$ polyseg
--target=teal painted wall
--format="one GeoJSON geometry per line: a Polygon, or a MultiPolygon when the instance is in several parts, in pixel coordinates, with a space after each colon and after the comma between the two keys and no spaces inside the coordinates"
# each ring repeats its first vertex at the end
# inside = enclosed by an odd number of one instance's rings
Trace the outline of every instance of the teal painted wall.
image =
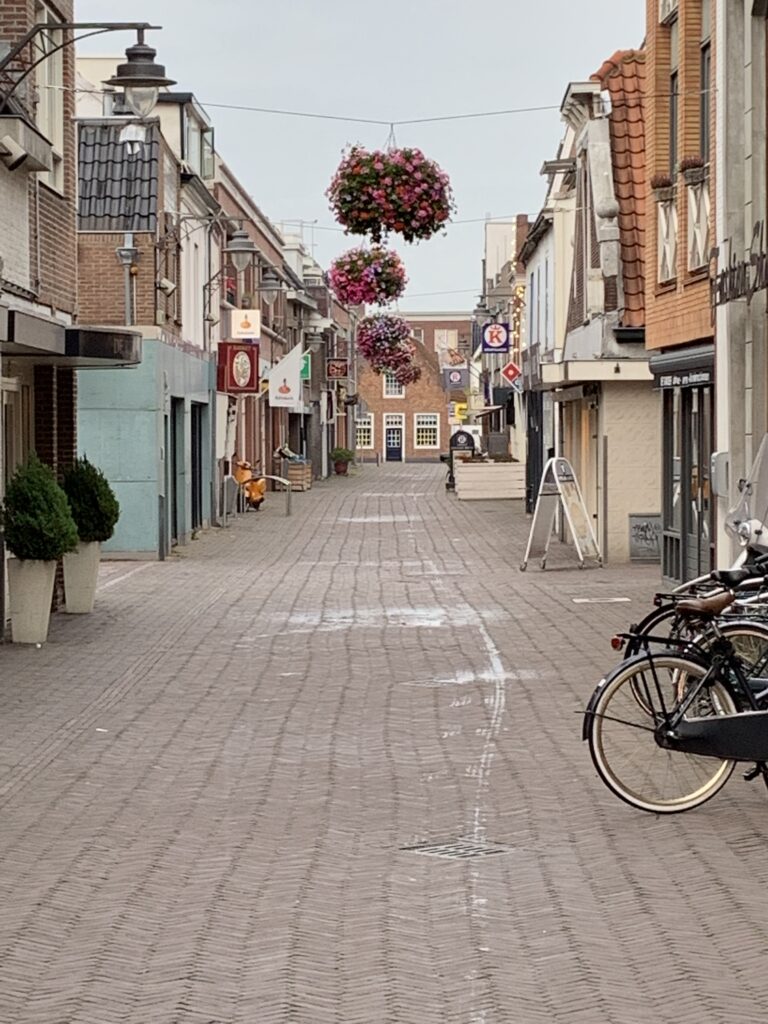
{"type": "Polygon", "coordinates": [[[78,450],[104,471],[120,501],[121,515],[113,538],[103,546],[105,553],[153,558],[159,556],[163,539],[171,537],[171,454],[168,450],[172,404],[177,410],[177,459],[176,488],[179,543],[188,541],[191,531],[191,403],[203,404],[202,481],[202,512],[204,523],[211,519],[212,439],[213,420],[208,405],[215,378],[215,365],[155,339],[144,339],[142,363],[134,369],[80,371],[78,375],[78,450]]]}

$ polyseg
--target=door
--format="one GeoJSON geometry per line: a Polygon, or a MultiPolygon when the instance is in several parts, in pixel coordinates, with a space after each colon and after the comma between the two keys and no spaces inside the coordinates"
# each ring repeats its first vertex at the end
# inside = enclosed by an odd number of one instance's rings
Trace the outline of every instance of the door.
{"type": "Polygon", "coordinates": [[[191,438],[191,526],[193,530],[201,529],[203,520],[203,417],[204,407],[198,403],[192,403],[190,428],[191,438]]]}
{"type": "Polygon", "coordinates": [[[712,451],[711,432],[711,394],[709,388],[690,388],[684,394],[684,424],[686,435],[685,439],[683,495],[683,516],[685,524],[685,579],[693,579],[710,571],[712,566],[711,551],[711,502],[709,482],[709,465],[712,451]]]}
{"type": "Polygon", "coordinates": [[[385,418],[385,461],[403,461],[403,437],[404,431],[403,416],[400,414],[388,414],[385,418]]]}
{"type": "Polygon", "coordinates": [[[183,478],[184,456],[184,399],[172,398],[170,424],[171,429],[170,444],[170,489],[169,493],[170,509],[170,525],[171,541],[173,545],[179,544],[183,523],[183,478]]]}

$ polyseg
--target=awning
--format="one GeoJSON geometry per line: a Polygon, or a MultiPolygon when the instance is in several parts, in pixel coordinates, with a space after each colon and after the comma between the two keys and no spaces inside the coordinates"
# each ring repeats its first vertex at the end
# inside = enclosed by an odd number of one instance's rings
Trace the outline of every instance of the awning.
{"type": "Polygon", "coordinates": [[[651,356],[649,365],[658,387],[665,388],[675,387],[704,386],[713,383],[714,379],[715,347],[713,342],[705,345],[688,346],[651,356]]]}
{"type": "Polygon", "coordinates": [[[142,338],[140,334],[127,328],[74,325],[70,326],[21,310],[0,306],[0,354],[7,359],[29,359],[38,364],[47,364],[77,368],[114,368],[140,365],[142,356],[142,338]]]}
{"type": "Polygon", "coordinates": [[[472,413],[475,419],[487,416],[495,412],[502,411],[506,407],[499,405],[492,405],[494,406],[489,406],[480,411],[472,413]]]}

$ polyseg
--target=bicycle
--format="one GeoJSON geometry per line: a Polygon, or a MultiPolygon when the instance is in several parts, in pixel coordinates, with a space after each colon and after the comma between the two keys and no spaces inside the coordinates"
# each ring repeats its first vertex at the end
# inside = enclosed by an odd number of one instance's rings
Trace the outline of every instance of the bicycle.
{"type": "Polygon", "coordinates": [[[646,650],[621,663],[600,682],[587,705],[581,737],[588,743],[592,760],[603,783],[618,797],[635,808],[658,814],[675,813],[697,808],[717,794],[727,782],[739,761],[755,762],[745,776],[749,780],[760,777],[768,784],[768,678],[748,674],[730,638],[716,620],[736,599],[732,591],[708,597],[684,599],[677,604],[677,613],[687,621],[706,621],[713,639],[707,648],[688,640],[676,640],[648,635],[644,638],[646,650]],[[652,647],[658,643],[681,648],[660,653],[652,647]]]}

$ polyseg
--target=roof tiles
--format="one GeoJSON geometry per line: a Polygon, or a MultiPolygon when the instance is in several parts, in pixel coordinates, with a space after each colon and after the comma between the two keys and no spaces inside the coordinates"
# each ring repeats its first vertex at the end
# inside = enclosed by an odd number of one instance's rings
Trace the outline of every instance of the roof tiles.
{"type": "Polygon", "coordinates": [[[639,327],[645,324],[644,294],[645,288],[644,253],[645,215],[645,145],[644,98],[646,87],[645,52],[636,50],[617,51],[592,77],[610,94],[612,107],[609,120],[614,183],[619,209],[619,225],[625,309],[622,326],[639,327]]]}
{"type": "Polygon", "coordinates": [[[79,229],[85,231],[154,231],[157,224],[159,143],[157,128],[147,125],[144,139],[139,138],[133,125],[129,131],[124,123],[84,124],[79,128],[78,177],[78,197],[79,229]]]}

